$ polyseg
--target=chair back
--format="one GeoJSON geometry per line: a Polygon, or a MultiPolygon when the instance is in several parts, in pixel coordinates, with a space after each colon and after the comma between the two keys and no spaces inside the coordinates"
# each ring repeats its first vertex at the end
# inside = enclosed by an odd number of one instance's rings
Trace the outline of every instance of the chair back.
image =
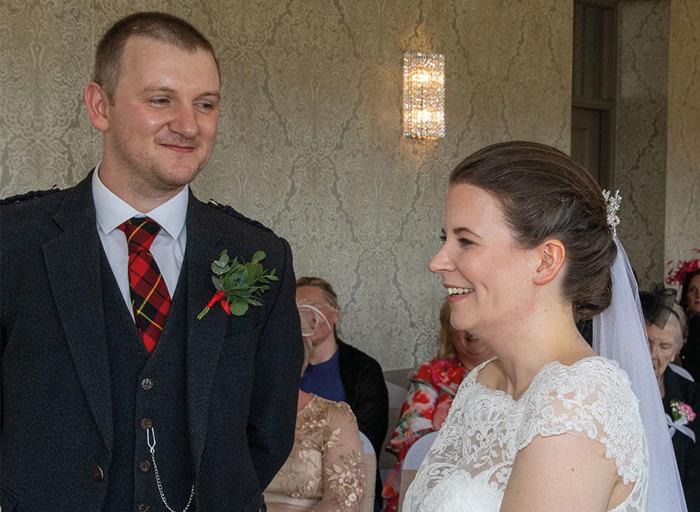
{"type": "MultiPolygon", "coordinates": [[[[384,372],[385,382],[387,388],[389,400],[387,431],[382,446],[385,447],[390,443],[392,433],[396,427],[400,414],[400,410],[407,396],[408,385],[409,383],[408,377],[415,370],[412,368],[406,368],[402,369],[389,371],[384,372]]],[[[395,465],[397,458],[395,454],[383,448],[378,459],[379,468],[382,481],[385,481],[391,468],[395,465]]]]}
{"type": "Polygon", "coordinates": [[[422,437],[411,446],[406,454],[402,467],[401,476],[401,482],[399,496],[399,505],[398,510],[401,512],[406,491],[414,479],[421,464],[428,452],[439,432],[431,432],[422,437]]]}
{"type": "Polygon", "coordinates": [[[374,507],[375,491],[374,487],[376,470],[376,457],[374,449],[371,443],[365,434],[361,432],[358,433],[363,444],[363,461],[365,469],[365,477],[366,483],[365,492],[362,498],[361,503],[360,512],[374,512],[374,507]]]}

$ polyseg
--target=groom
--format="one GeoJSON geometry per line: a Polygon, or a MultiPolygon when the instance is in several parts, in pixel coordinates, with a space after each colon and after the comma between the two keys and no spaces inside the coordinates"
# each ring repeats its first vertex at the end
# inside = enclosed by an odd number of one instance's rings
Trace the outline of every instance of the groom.
{"type": "Polygon", "coordinates": [[[293,441],[302,350],[290,246],[269,230],[226,207],[205,204],[194,198],[188,186],[210,159],[217,131],[220,101],[219,69],[210,43],[186,21],[161,13],[138,13],[118,21],[104,36],[97,47],[94,79],[84,91],[90,121],[103,135],[102,160],[78,186],[59,192],[26,195],[6,201],[0,213],[1,282],[1,474],[3,511],[75,510],[156,512],[171,509],[204,512],[264,510],[261,493],[286,459],[293,441]],[[203,318],[196,318],[216,292],[211,277],[211,266],[223,250],[247,263],[257,251],[264,251],[263,268],[278,277],[262,295],[259,306],[252,306],[241,316],[231,316],[216,302],[203,318]]]}

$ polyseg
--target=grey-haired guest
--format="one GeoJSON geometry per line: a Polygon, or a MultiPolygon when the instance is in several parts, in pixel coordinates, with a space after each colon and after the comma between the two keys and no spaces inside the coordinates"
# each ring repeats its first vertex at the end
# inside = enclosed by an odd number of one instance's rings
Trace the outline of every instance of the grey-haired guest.
{"type": "Polygon", "coordinates": [[[695,414],[700,412],[700,388],[688,372],[672,363],[676,357],[684,343],[683,335],[686,324],[686,317],[681,306],[675,302],[675,290],[657,286],[650,292],[641,292],[640,296],[651,357],[665,411],[671,426],[673,447],[689,512],[700,512],[700,423],[700,419],[695,418],[695,414]]]}

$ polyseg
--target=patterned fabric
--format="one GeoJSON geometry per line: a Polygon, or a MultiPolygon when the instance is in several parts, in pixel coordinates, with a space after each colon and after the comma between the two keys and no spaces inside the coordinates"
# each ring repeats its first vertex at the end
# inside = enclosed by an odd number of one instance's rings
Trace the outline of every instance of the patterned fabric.
{"type": "Polygon", "coordinates": [[[125,233],[129,252],[129,276],[131,300],[135,320],[138,330],[149,353],[154,349],[163,330],[171,302],[169,292],[154,258],[150,251],[151,244],[160,230],[161,226],[148,217],[142,218],[134,217],[120,225],[119,229],[125,233]]]}
{"type": "Polygon", "coordinates": [[[351,512],[359,511],[366,483],[366,478],[362,461],[363,450],[355,418],[347,403],[335,402],[313,395],[311,401],[298,412],[294,446],[288,459],[265,491],[265,500],[269,512],[300,510],[351,512]]]}
{"type": "Polygon", "coordinates": [[[618,473],[625,485],[634,482],[631,493],[613,512],[643,511],[645,506],[648,473],[646,444],[637,401],[626,373],[615,362],[599,357],[589,357],[569,366],[554,362],[543,367],[520,399],[516,400],[501,391],[489,389],[475,380],[482,365],[470,373],[461,385],[448,417],[407,492],[404,503],[405,512],[429,511],[497,512],[500,508],[516,455],[537,436],[570,435],[585,436],[604,445],[607,458],[614,459],[618,473]]]}
{"type": "Polygon", "coordinates": [[[458,359],[445,360],[436,358],[427,363],[423,363],[409,378],[409,388],[406,400],[402,406],[398,423],[391,436],[389,449],[397,455],[398,459],[388,476],[382,492],[385,512],[396,512],[398,508],[401,470],[403,461],[409,449],[418,439],[431,432],[439,430],[447,415],[457,390],[465,375],[465,369],[458,359]]]}

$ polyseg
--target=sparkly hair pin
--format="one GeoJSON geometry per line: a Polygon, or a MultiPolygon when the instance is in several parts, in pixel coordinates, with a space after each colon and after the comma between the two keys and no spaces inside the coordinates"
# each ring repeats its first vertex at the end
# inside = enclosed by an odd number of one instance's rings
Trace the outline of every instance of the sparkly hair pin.
{"type": "Polygon", "coordinates": [[[603,190],[603,196],[606,202],[607,220],[607,226],[611,229],[613,236],[616,236],[616,226],[620,223],[620,219],[618,215],[622,198],[619,194],[619,190],[616,190],[615,195],[611,197],[611,192],[607,190],[603,190]]]}

